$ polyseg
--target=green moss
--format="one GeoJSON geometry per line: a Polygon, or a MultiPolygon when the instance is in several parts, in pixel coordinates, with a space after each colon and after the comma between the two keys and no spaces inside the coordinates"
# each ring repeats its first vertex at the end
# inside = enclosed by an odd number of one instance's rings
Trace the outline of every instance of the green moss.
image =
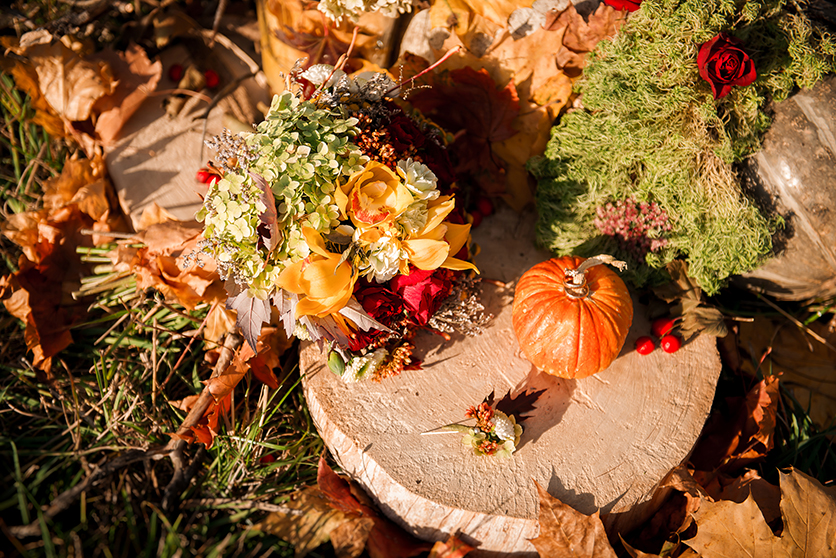
{"type": "Polygon", "coordinates": [[[584,110],[568,113],[553,131],[544,157],[530,161],[529,168],[538,179],[538,241],[558,254],[589,254],[605,249],[615,250],[613,239],[601,235],[592,223],[597,206],[632,195],[639,200],[659,202],[675,225],[666,247],[634,266],[629,278],[639,286],[653,278],[654,271],[678,256],[688,257],[689,272],[709,295],[717,292],[726,277],[756,268],[771,252],[771,237],[778,220],[763,215],[742,193],[732,166],[757,150],[770,120],[765,110],[769,100],[784,100],[796,86],[808,88],[836,69],[836,43],[832,37],[813,28],[804,16],[788,12],[782,0],[646,0],[612,41],[602,41],[591,58],[580,85],[584,110]],[[714,101],[709,84],[700,78],[697,63],[698,47],[722,31],[742,40],[758,71],[757,81],[748,87],[734,87],[727,97],[714,101]]]}

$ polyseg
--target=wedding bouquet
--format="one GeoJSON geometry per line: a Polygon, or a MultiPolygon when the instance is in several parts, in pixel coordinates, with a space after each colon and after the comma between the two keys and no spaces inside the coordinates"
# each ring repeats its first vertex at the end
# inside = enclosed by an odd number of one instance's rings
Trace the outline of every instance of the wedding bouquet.
{"type": "Polygon", "coordinates": [[[475,266],[467,261],[470,226],[456,205],[454,179],[439,129],[417,116],[410,115],[393,100],[402,88],[383,73],[366,73],[353,79],[339,69],[320,64],[295,74],[294,89],[275,96],[264,120],[253,133],[233,135],[226,131],[209,143],[218,153],[218,179],[212,182],[197,218],[206,224],[201,251],[214,257],[229,294],[227,307],[237,311],[237,324],[254,350],[262,324],[269,321],[274,307],[288,336],[319,342],[330,350],[329,366],[349,382],[367,375],[378,379],[415,365],[410,340],[418,328],[428,327],[445,334],[456,330],[473,335],[486,321],[476,295],[475,266]]]}

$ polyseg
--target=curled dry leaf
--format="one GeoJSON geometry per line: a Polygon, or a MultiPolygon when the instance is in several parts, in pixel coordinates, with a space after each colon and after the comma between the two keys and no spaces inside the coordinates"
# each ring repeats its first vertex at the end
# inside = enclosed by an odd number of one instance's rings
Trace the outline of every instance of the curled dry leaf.
{"type": "Polygon", "coordinates": [[[597,511],[590,516],[584,515],[552,496],[535,481],[540,503],[539,517],[540,533],[538,537],[530,540],[537,550],[541,557],[558,558],[616,558],[616,554],[609,543],[604,528],[597,511]]]}
{"type": "MultiPolygon", "coordinates": [[[[750,323],[740,323],[736,342],[740,355],[741,369],[752,376],[759,362],[762,370],[770,370],[776,374],[781,374],[782,387],[788,391],[809,414],[814,423],[821,428],[826,428],[836,420],[836,384],[833,380],[836,375],[836,354],[830,348],[811,337],[809,333],[782,319],[768,319],[758,318],[750,323]]],[[[807,326],[810,331],[818,334],[832,345],[836,345],[836,332],[823,323],[816,322],[807,326]]]]}
{"type": "Polygon", "coordinates": [[[727,400],[728,407],[733,410],[732,416],[726,416],[721,412],[715,412],[709,419],[695,447],[690,460],[696,469],[703,471],[713,471],[717,469],[728,471],[737,469],[762,458],[772,448],[778,402],[780,397],[778,377],[770,376],[755,385],[744,398],[731,398],[727,400]]]}

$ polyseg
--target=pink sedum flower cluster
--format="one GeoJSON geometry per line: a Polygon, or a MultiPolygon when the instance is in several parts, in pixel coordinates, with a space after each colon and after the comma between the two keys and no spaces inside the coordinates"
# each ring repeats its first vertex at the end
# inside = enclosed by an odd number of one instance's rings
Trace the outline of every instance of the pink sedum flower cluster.
{"type": "Polygon", "coordinates": [[[636,258],[642,260],[648,252],[656,252],[668,244],[664,234],[673,229],[667,214],[656,202],[638,202],[631,196],[623,200],[608,203],[597,208],[597,216],[592,222],[602,234],[615,237],[623,248],[636,258]]]}

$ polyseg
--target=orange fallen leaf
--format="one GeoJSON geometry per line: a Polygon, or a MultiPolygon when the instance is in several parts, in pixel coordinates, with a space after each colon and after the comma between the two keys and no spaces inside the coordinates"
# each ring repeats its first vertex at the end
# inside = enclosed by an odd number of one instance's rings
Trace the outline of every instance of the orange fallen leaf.
{"type": "Polygon", "coordinates": [[[319,462],[317,481],[319,488],[328,499],[333,508],[347,514],[353,514],[358,516],[371,518],[374,522],[374,526],[371,530],[366,545],[366,550],[371,558],[407,558],[417,555],[430,549],[430,545],[417,540],[380,514],[373,508],[357,499],[351,490],[349,483],[334,472],[327,464],[322,457],[319,462]]]}
{"type": "Polygon", "coordinates": [[[56,289],[54,281],[40,272],[38,268],[32,265],[10,276],[0,277],[0,296],[8,313],[25,323],[24,337],[27,348],[33,353],[32,365],[45,373],[47,380],[51,379],[52,358],[73,342],[69,329],[74,317],[61,305],[61,288],[56,289]]]}
{"type": "Polygon", "coordinates": [[[438,541],[433,545],[428,558],[461,558],[466,555],[475,548],[463,542],[456,536],[451,534],[445,542],[438,541]]]}
{"type": "Polygon", "coordinates": [[[539,517],[540,533],[538,537],[530,540],[542,558],[616,558],[616,554],[609,543],[598,511],[589,516],[580,513],[551,495],[535,481],[540,503],[539,517]]]}

